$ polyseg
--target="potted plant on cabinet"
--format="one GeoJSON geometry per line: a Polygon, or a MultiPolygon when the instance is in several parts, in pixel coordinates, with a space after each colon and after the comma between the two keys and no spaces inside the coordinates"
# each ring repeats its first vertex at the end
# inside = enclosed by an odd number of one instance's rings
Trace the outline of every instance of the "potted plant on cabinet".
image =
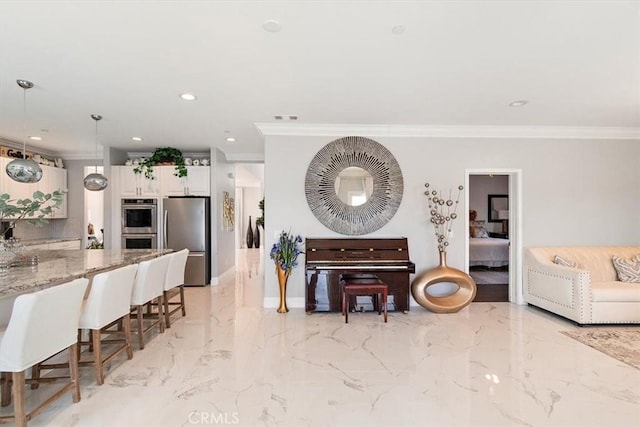
{"type": "Polygon", "coordinates": [[[183,177],[187,176],[188,172],[184,162],[184,158],[181,151],[172,147],[166,147],[164,148],[159,148],[155,150],[151,157],[148,158],[143,161],[134,168],[134,173],[139,174],[144,173],[144,176],[148,179],[154,179],[153,172],[153,166],[158,165],[175,165],[176,172],[173,174],[179,177],[183,177]]]}

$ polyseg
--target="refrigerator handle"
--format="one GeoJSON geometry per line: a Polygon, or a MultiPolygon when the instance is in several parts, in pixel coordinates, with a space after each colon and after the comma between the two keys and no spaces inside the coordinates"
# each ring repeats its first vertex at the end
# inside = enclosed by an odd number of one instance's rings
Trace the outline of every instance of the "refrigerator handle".
{"type": "Polygon", "coordinates": [[[167,250],[168,242],[168,235],[167,237],[168,229],[168,211],[164,209],[163,229],[163,239],[164,243],[163,248],[167,250]]]}

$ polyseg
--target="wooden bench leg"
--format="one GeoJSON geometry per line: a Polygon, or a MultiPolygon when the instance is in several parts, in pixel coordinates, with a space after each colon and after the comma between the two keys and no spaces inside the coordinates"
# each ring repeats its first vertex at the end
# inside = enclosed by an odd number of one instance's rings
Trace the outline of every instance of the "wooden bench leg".
{"type": "Polygon", "coordinates": [[[384,322],[387,323],[387,303],[388,293],[387,289],[384,289],[382,295],[382,303],[384,307],[384,322]]]}

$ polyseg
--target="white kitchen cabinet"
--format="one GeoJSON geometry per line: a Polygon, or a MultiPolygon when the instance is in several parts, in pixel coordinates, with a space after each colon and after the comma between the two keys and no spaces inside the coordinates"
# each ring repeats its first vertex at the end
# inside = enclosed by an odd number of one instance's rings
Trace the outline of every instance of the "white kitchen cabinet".
{"type": "MultiPolygon", "coordinates": [[[[7,177],[0,180],[0,193],[8,193],[11,197],[11,199],[16,200],[26,198],[32,199],[34,191],[40,191],[44,193],[50,193],[57,190],[67,190],[67,170],[65,169],[41,165],[43,171],[43,175],[40,181],[36,183],[21,183],[14,181],[7,177]]],[[[67,218],[67,193],[65,192],[63,196],[63,202],[59,209],[54,210],[51,215],[46,216],[45,218],[56,219],[67,218]]],[[[6,166],[12,159],[2,157],[0,160],[0,171],[4,172],[6,166]]]]}
{"type": "Polygon", "coordinates": [[[43,177],[40,182],[37,183],[37,189],[45,193],[51,193],[54,191],[63,191],[63,201],[59,208],[52,211],[51,215],[46,216],[46,218],[57,219],[66,218],[68,217],[67,200],[68,196],[67,189],[67,170],[65,169],[48,166],[41,166],[43,170],[43,177]]]}
{"type": "Polygon", "coordinates": [[[176,172],[175,166],[163,166],[157,167],[160,171],[162,185],[161,190],[162,196],[210,196],[210,166],[187,166],[187,177],[178,177],[174,175],[176,172]]]}
{"type": "Polygon", "coordinates": [[[114,175],[118,174],[119,184],[118,188],[120,196],[125,198],[142,197],[156,197],[160,196],[160,184],[161,178],[156,166],[153,169],[153,173],[154,179],[146,178],[144,174],[138,174],[134,173],[134,166],[112,166],[112,174],[114,175]]]}

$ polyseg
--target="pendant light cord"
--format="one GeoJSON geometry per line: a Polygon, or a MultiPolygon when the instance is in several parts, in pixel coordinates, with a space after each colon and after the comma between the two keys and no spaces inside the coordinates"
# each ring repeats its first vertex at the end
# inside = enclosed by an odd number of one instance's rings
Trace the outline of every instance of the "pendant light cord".
{"type": "Polygon", "coordinates": [[[96,127],[95,150],[95,172],[97,175],[98,159],[98,120],[95,120],[96,127]]]}
{"type": "Polygon", "coordinates": [[[26,136],[27,130],[27,123],[26,102],[26,93],[27,89],[23,87],[23,159],[26,159],[26,144],[27,134],[26,136]]]}

